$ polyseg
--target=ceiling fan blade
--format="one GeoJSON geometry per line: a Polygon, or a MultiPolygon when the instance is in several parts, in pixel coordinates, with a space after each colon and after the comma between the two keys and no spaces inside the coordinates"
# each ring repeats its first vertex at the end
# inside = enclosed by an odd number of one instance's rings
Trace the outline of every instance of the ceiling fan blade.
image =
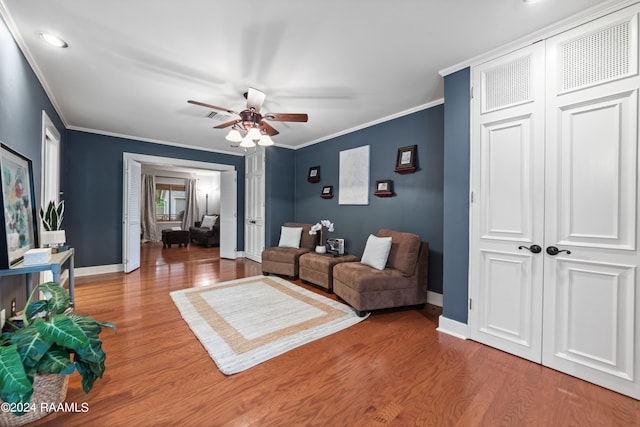
{"type": "Polygon", "coordinates": [[[272,136],[279,134],[279,132],[278,131],[263,120],[263,121],[260,122],[260,129],[265,131],[263,132],[267,134],[267,135],[272,136]]]}
{"type": "Polygon", "coordinates": [[[280,113],[266,113],[263,117],[268,120],[276,121],[295,122],[308,122],[308,114],[280,113]]]}
{"type": "Polygon", "coordinates": [[[220,124],[221,125],[214,126],[215,129],[220,129],[228,127],[234,125],[239,122],[241,121],[239,120],[233,120],[228,122],[220,124]]]}
{"type": "Polygon", "coordinates": [[[224,108],[205,103],[197,101],[191,100],[189,100],[186,102],[196,105],[204,107],[218,110],[226,112],[232,114],[238,114],[237,112],[224,108]]]}
{"type": "Polygon", "coordinates": [[[247,108],[249,109],[253,108],[258,114],[266,97],[265,93],[258,90],[250,87],[247,93],[247,108]]]}

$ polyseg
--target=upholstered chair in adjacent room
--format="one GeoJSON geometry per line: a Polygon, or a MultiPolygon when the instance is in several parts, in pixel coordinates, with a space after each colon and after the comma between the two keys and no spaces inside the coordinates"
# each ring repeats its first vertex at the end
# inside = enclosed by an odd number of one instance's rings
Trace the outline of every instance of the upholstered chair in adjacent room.
{"type": "Polygon", "coordinates": [[[278,246],[266,249],[262,252],[262,270],[264,275],[274,274],[286,276],[297,280],[299,272],[299,257],[303,254],[314,250],[318,240],[318,234],[313,235],[309,234],[312,224],[291,223],[285,223],[281,229],[281,234],[278,246]]]}

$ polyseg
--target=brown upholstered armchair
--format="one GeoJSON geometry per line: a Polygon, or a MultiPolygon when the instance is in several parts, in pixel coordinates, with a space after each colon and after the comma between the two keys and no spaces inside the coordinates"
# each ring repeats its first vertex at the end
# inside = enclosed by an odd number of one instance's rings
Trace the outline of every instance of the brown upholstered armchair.
{"type": "Polygon", "coordinates": [[[219,219],[217,215],[211,215],[216,218],[213,221],[213,225],[203,227],[202,221],[196,221],[194,226],[189,227],[189,234],[190,240],[204,245],[208,248],[215,246],[219,246],[220,240],[220,232],[219,219]]]}
{"type": "Polygon", "coordinates": [[[292,228],[303,228],[300,237],[299,247],[281,247],[281,246],[269,248],[262,251],[261,260],[262,258],[262,270],[264,275],[274,274],[286,276],[294,279],[298,279],[299,269],[299,257],[303,254],[314,250],[318,240],[318,234],[310,235],[309,232],[312,226],[311,224],[291,223],[286,223],[282,226],[292,228]]]}
{"type": "Polygon", "coordinates": [[[420,237],[415,234],[382,229],[378,232],[377,237],[391,237],[392,242],[386,265],[382,271],[360,262],[340,263],[333,268],[333,283],[334,293],[354,308],[361,317],[371,310],[415,305],[422,306],[427,302],[428,268],[428,256],[429,252],[428,243],[420,241],[420,237]]]}

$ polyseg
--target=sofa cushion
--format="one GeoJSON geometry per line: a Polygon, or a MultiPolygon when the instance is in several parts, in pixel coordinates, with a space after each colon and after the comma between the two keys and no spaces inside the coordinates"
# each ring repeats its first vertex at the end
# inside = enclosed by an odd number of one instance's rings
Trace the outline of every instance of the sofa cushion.
{"type": "Polygon", "coordinates": [[[361,261],[363,264],[368,265],[378,270],[383,270],[387,264],[387,260],[392,244],[392,237],[379,237],[372,235],[370,235],[367,240],[361,261]]]}
{"type": "Polygon", "coordinates": [[[305,248],[298,248],[276,247],[265,249],[262,253],[262,260],[267,261],[292,264],[296,262],[300,255],[310,252],[305,248]]]}
{"type": "Polygon", "coordinates": [[[381,291],[393,289],[403,289],[409,287],[416,287],[412,280],[404,276],[399,270],[388,268],[381,270],[374,269],[360,262],[349,262],[336,265],[333,270],[333,274],[334,288],[337,281],[341,282],[358,293],[381,291]]]}
{"type": "Polygon", "coordinates": [[[289,227],[302,227],[302,231],[300,243],[300,248],[306,248],[310,250],[314,249],[318,241],[318,234],[313,235],[309,234],[310,229],[311,231],[312,224],[296,223],[291,222],[289,223],[285,223],[284,226],[289,227]]]}
{"type": "Polygon", "coordinates": [[[216,215],[205,215],[200,225],[201,228],[207,228],[211,229],[216,223],[218,216],[216,215]]]}
{"type": "Polygon", "coordinates": [[[302,231],[302,227],[288,227],[282,226],[280,238],[278,246],[280,247],[293,248],[299,248],[300,244],[302,231]]]}
{"type": "Polygon", "coordinates": [[[378,233],[378,237],[392,237],[392,243],[386,266],[401,271],[404,276],[411,276],[414,272],[420,249],[421,242],[419,236],[413,233],[401,232],[385,229],[381,229],[378,233]]]}

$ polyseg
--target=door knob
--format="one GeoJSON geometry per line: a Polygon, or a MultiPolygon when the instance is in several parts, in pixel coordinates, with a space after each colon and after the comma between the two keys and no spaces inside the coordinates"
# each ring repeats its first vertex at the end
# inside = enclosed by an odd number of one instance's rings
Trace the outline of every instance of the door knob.
{"type": "Polygon", "coordinates": [[[539,245],[534,244],[529,247],[523,246],[519,246],[518,249],[523,250],[521,249],[526,249],[535,254],[539,253],[543,250],[542,249],[539,245]]]}
{"type": "Polygon", "coordinates": [[[548,254],[554,256],[562,252],[566,252],[567,254],[571,254],[571,251],[569,250],[561,250],[554,246],[550,246],[546,248],[547,255],[548,254]]]}

